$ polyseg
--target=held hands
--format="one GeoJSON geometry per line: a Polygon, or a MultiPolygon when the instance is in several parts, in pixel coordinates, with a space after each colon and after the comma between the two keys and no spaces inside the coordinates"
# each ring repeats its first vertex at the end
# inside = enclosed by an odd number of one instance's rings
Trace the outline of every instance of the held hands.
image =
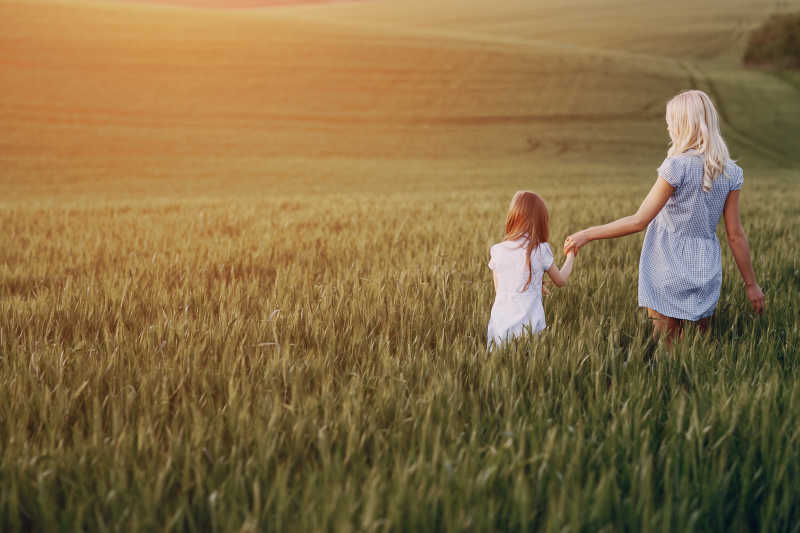
{"type": "Polygon", "coordinates": [[[589,241],[583,230],[569,236],[565,239],[564,246],[564,253],[566,254],[573,253],[576,257],[579,249],[589,241]]]}
{"type": "MultiPolygon", "coordinates": [[[[586,233],[586,229],[572,234],[567,237],[564,242],[564,253],[569,257],[570,254],[577,256],[579,249],[590,241],[586,233]]],[[[754,310],[757,314],[761,314],[765,306],[765,298],[763,292],[756,282],[746,286],[746,292],[754,310]]]]}
{"type": "Polygon", "coordinates": [[[753,306],[753,310],[758,314],[761,314],[764,308],[765,304],[765,299],[764,295],[762,291],[757,283],[752,283],[754,284],[746,286],[746,291],[748,298],[753,306]]]}

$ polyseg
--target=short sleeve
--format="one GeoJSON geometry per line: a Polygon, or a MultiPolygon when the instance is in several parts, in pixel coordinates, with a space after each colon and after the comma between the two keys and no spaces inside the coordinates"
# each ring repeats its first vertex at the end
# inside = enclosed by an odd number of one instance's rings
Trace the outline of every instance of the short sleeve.
{"type": "Polygon", "coordinates": [[[488,263],[488,268],[492,270],[495,270],[496,266],[496,264],[494,256],[494,251],[492,248],[490,251],[490,259],[488,263]]]}
{"type": "Polygon", "coordinates": [[[549,244],[545,242],[540,244],[538,248],[543,269],[545,271],[549,270],[552,265],[554,260],[552,252],[549,244]]]}
{"type": "Polygon", "coordinates": [[[667,157],[657,169],[658,175],[660,177],[666,181],[674,188],[678,188],[682,183],[684,176],[684,169],[679,159],[672,157],[667,157]]]}
{"type": "Polygon", "coordinates": [[[743,172],[741,168],[737,165],[735,165],[731,177],[730,176],[731,182],[731,186],[730,190],[741,190],[743,183],[743,172]]]}

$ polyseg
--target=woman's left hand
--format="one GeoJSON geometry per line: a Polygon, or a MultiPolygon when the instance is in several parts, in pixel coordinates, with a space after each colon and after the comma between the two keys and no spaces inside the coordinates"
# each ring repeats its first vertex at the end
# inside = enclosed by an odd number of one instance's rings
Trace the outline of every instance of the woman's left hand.
{"type": "Polygon", "coordinates": [[[589,242],[589,240],[584,230],[574,233],[566,238],[564,244],[564,252],[567,253],[571,249],[577,255],[579,249],[584,245],[589,242]]]}

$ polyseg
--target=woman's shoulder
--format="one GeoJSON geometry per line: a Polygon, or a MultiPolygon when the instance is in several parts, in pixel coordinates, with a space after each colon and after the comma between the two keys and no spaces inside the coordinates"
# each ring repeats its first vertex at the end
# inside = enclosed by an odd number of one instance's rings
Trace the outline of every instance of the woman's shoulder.
{"type": "Polygon", "coordinates": [[[741,188],[743,181],[743,170],[734,160],[728,160],[725,165],[723,172],[724,176],[727,177],[730,182],[732,190],[736,190],[741,188]]]}
{"type": "Polygon", "coordinates": [[[685,162],[697,159],[703,160],[703,154],[695,150],[689,150],[677,154],[669,155],[664,159],[669,160],[675,160],[685,162]]]}
{"type": "Polygon", "coordinates": [[[681,169],[697,163],[703,165],[703,157],[701,154],[694,152],[685,152],[679,154],[669,155],[664,159],[659,168],[659,170],[666,168],[670,168],[674,169],[681,168],[681,169]]]}
{"type": "Polygon", "coordinates": [[[658,176],[667,181],[672,187],[676,188],[681,185],[686,175],[696,174],[699,172],[701,176],[704,164],[702,155],[692,151],[688,151],[683,153],[667,156],[657,170],[658,176]]]}
{"type": "Polygon", "coordinates": [[[737,176],[741,176],[743,173],[743,169],[738,165],[736,161],[730,159],[726,162],[724,170],[725,174],[731,177],[737,176]]]}

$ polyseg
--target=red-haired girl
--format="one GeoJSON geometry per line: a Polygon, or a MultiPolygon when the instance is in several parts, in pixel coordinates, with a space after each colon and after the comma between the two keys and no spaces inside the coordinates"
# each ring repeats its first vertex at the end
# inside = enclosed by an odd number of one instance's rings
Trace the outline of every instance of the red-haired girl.
{"type": "Polygon", "coordinates": [[[546,205],[537,194],[527,191],[518,191],[512,199],[505,225],[505,240],[491,247],[489,267],[493,272],[495,290],[496,294],[488,327],[488,346],[498,345],[511,338],[521,336],[527,329],[532,333],[538,333],[546,327],[542,299],[542,285],[543,275],[546,271],[555,284],[560,287],[566,284],[573,268],[574,254],[571,249],[561,270],[554,264],[552,252],[548,243],[549,235],[549,217],[546,205]]]}

